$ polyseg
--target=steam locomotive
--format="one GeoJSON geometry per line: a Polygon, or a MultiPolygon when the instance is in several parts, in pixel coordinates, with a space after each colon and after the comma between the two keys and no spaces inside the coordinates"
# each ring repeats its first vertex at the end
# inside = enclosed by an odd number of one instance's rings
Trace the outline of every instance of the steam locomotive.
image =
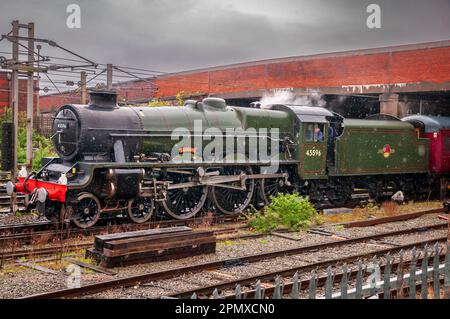
{"type": "Polygon", "coordinates": [[[430,166],[430,148],[429,123],[417,118],[407,118],[403,121],[392,119],[346,119],[323,108],[280,104],[258,109],[228,106],[222,98],[206,98],[201,101],[188,100],[183,107],[122,107],[117,105],[115,92],[91,92],[89,105],[64,105],[57,111],[52,128],[52,140],[59,157],[47,159],[40,170],[27,175],[25,171],[21,171],[17,183],[8,182],[7,191],[29,194],[29,204],[50,219],[64,220],[69,219],[77,226],[83,228],[92,227],[103,214],[126,213],[133,222],[143,223],[149,220],[157,209],[176,219],[188,219],[207,209],[230,215],[239,214],[253,201],[268,203],[271,197],[280,192],[297,192],[309,196],[312,201],[327,200],[337,206],[344,205],[350,198],[355,187],[366,188],[375,199],[398,189],[411,196],[427,193],[442,172],[430,166]],[[211,143],[214,137],[220,142],[211,143]]]}

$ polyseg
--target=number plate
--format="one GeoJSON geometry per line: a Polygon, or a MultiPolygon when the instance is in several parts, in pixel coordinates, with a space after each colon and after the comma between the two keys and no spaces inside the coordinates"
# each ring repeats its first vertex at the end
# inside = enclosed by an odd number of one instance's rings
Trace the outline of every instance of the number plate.
{"type": "Polygon", "coordinates": [[[322,154],[321,150],[315,149],[309,149],[306,151],[306,155],[310,157],[320,157],[322,154]]]}

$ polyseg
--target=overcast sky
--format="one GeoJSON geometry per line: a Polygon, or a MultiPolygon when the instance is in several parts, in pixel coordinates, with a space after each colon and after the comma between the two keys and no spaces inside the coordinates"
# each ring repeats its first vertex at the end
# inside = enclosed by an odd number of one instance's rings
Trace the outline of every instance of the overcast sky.
{"type": "MultiPolygon", "coordinates": [[[[33,21],[36,25],[36,36],[48,38],[97,62],[154,69],[170,72],[261,59],[413,43],[425,42],[450,39],[450,0],[369,0],[329,0],[179,0],[73,0],[69,1],[59,0],[0,0],[0,33],[8,33],[12,19],[19,19],[21,23],[33,21]],[[81,29],[69,29],[66,25],[66,6],[76,2],[81,8],[81,29]],[[381,29],[370,29],[365,25],[368,14],[365,9],[371,2],[381,6],[381,29]]],[[[0,44],[0,51],[10,51],[11,44],[3,40],[0,44]]],[[[43,54],[58,54],[44,46],[43,54]]]]}

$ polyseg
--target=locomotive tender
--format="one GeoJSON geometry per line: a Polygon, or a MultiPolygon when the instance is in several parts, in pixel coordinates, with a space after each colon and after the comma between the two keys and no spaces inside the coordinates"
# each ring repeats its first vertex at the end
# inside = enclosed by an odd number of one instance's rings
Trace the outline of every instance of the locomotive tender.
{"type": "Polygon", "coordinates": [[[116,102],[116,94],[111,92],[91,92],[89,105],[64,105],[58,110],[53,124],[52,139],[59,157],[49,159],[39,171],[26,176],[22,173],[16,184],[7,183],[8,193],[16,192],[31,194],[29,202],[48,218],[62,220],[69,218],[80,228],[92,227],[105,213],[127,212],[130,219],[138,224],[148,221],[158,206],[172,218],[186,219],[194,216],[207,207],[229,215],[241,213],[253,200],[266,203],[279,192],[298,191],[316,202],[326,198],[335,205],[343,205],[350,197],[355,187],[365,187],[375,197],[381,196],[386,190],[401,190],[408,194],[426,193],[430,186],[429,169],[429,139],[417,134],[415,125],[406,121],[346,119],[323,108],[280,104],[272,105],[266,109],[245,108],[228,106],[223,99],[207,98],[202,101],[187,101],[183,107],[119,107],[116,102]],[[205,158],[196,145],[178,146],[179,140],[173,140],[173,132],[180,128],[185,130],[179,137],[200,135],[202,146],[212,137],[206,138],[207,130],[213,128],[223,132],[233,128],[234,135],[224,137],[233,140],[232,146],[235,153],[230,161],[223,149],[214,149],[215,159],[205,158]],[[267,171],[267,161],[250,159],[250,152],[261,151],[263,147],[267,153],[277,150],[277,171],[267,171]],[[236,132],[254,129],[258,144],[251,145],[236,132]],[[276,139],[267,132],[275,128],[278,134],[276,139]],[[201,124],[202,131],[196,131],[196,124],[201,124]]]}

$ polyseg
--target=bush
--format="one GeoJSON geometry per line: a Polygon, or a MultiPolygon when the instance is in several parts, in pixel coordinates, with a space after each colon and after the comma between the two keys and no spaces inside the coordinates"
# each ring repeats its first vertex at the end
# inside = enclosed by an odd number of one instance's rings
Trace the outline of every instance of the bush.
{"type": "MultiPolygon", "coordinates": [[[[33,150],[33,170],[38,170],[41,166],[42,158],[47,157],[56,156],[52,143],[50,139],[40,134],[33,130],[32,134],[33,150]]],[[[26,113],[22,112],[19,115],[18,143],[18,164],[26,164],[26,113]]],[[[6,113],[0,116],[0,133],[1,131],[1,126],[4,122],[8,121],[12,121],[12,117],[11,112],[9,107],[6,113]]],[[[1,139],[1,132],[0,134],[0,141],[1,139]]]]}
{"type": "Polygon", "coordinates": [[[307,228],[321,223],[321,218],[312,204],[306,197],[300,197],[298,193],[290,194],[284,194],[280,193],[276,196],[271,198],[271,203],[267,206],[265,208],[263,213],[255,212],[249,216],[249,225],[257,231],[260,232],[268,232],[282,227],[286,227],[290,230],[298,230],[307,228]]]}
{"type": "MultiPolygon", "coordinates": [[[[38,133],[33,130],[32,134],[33,152],[33,170],[38,170],[41,166],[43,157],[49,157],[56,156],[52,143],[50,139],[38,133]]],[[[18,163],[26,163],[26,128],[20,127],[18,131],[19,148],[18,149],[18,163]]]]}

